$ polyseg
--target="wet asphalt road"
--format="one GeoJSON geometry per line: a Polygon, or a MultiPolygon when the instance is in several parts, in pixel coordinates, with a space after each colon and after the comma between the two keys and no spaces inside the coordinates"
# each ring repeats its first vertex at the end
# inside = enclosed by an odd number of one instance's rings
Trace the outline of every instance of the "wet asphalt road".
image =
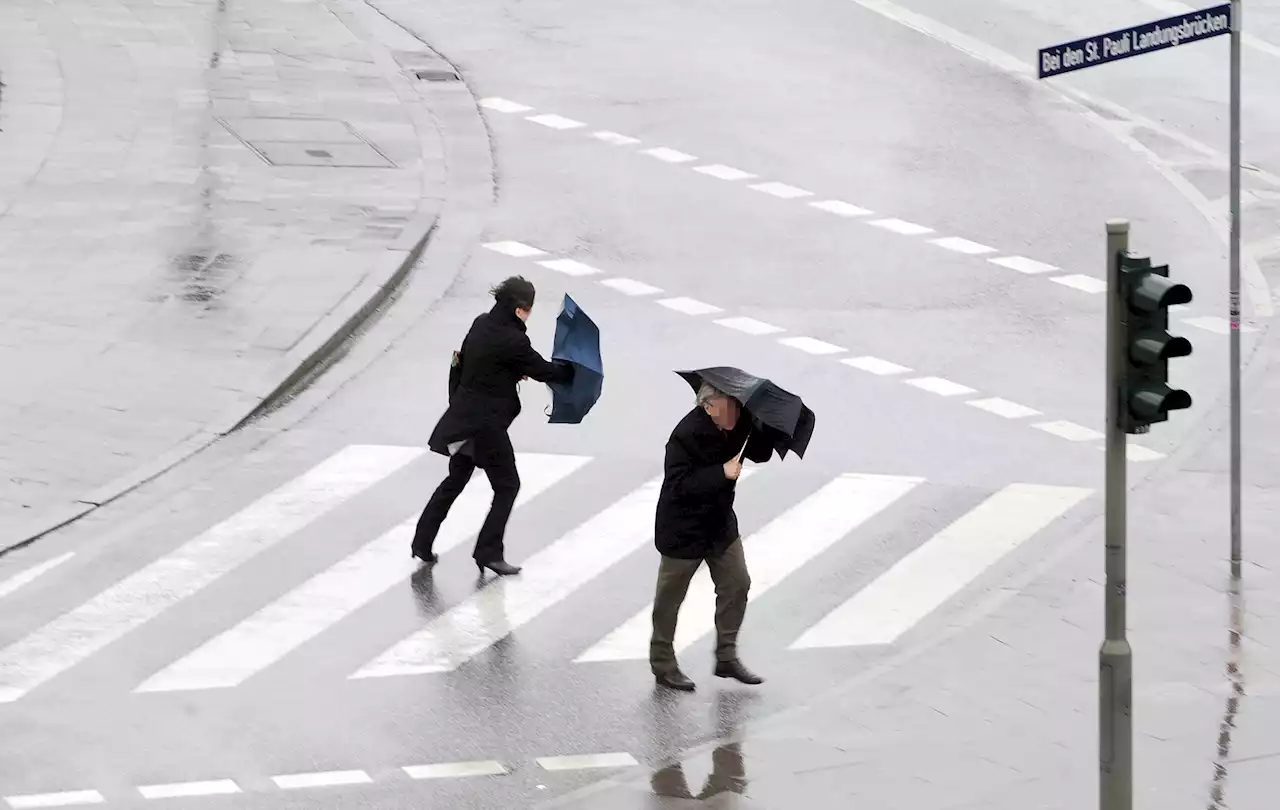
{"type": "MultiPolygon", "coordinates": [[[[960,612],[979,608],[1008,573],[1034,563],[1097,508],[1101,452],[1081,431],[1102,427],[1097,379],[1104,297],[1051,278],[1099,274],[1101,223],[1110,212],[1140,212],[1144,237],[1190,268],[1211,266],[1223,252],[1198,212],[1129,152],[1058,101],[854,4],[832,0],[791,7],[785,17],[764,4],[633,4],[601,10],[484,1],[441,10],[379,1],[382,11],[442,50],[464,70],[476,96],[533,108],[513,114],[488,101],[499,196],[479,241],[537,247],[531,258],[476,245],[459,279],[430,311],[393,313],[413,328],[333,398],[288,407],[147,491],[0,563],[0,580],[73,553],[44,576],[0,599],[0,721],[6,729],[0,796],[97,789],[112,805],[147,804],[137,786],[229,779],[250,796],[199,799],[205,806],[416,806],[431,798],[453,807],[525,806],[624,767],[641,767],[805,699],[907,646],[926,644],[960,612]],[[660,473],[662,440],[692,399],[672,368],[738,364],[803,394],[820,418],[809,458],[770,464],[740,486],[739,517],[750,532],[782,516],[776,543],[749,552],[757,591],[742,638],[744,660],[770,679],[758,689],[711,682],[706,636],[681,655],[701,691],[689,697],[654,693],[644,660],[577,661],[649,601],[655,556],[636,507],[568,535],[660,473]],[[446,360],[497,279],[522,272],[540,288],[531,330],[535,346],[549,349],[557,301],[567,291],[598,321],[605,336],[606,396],[581,427],[545,425],[546,392],[530,384],[514,437],[518,451],[559,457],[524,474],[526,492],[546,486],[513,517],[507,550],[526,576],[478,588],[465,534],[430,577],[416,573],[394,535],[380,555],[348,558],[414,515],[446,466],[442,458],[418,452],[443,406],[446,360]],[[955,595],[934,606],[908,570],[865,616],[919,615],[888,641],[795,648],[832,611],[985,502],[976,534],[1025,523],[1028,531],[963,578],[963,552],[937,552],[942,571],[957,577],[955,595]],[[364,453],[375,470],[356,483],[341,475],[317,488],[307,520],[287,531],[258,514],[208,547],[187,543],[348,447],[401,448],[364,453]],[[845,473],[924,479],[856,525],[843,525],[866,489],[798,514],[814,493],[845,473]],[[211,690],[134,691],[228,631],[231,655],[207,657],[203,674],[228,669],[235,683],[211,690]],[[425,626],[428,647],[455,657],[447,672],[350,678],[425,626]],[[495,761],[507,775],[414,781],[404,766],[495,761]],[[934,231],[914,234],[901,223],[872,225],[809,205],[834,199],[934,231]],[[285,791],[273,777],[316,772],[353,785],[285,791]],[[548,770],[539,757],[607,755],[603,770],[548,770]],[[1026,274],[988,258],[1030,258],[1061,270],[1026,274]],[[567,257],[601,271],[586,276],[537,264],[567,257]],[[729,166],[759,177],[724,180],[691,167],[729,166]],[[992,248],[975,254],[930,242],[950,236],[992,248]],[[549,112],[585,125],[562,129],[526,119],[549,112]],[[1040,487],[1041,501],[1009,499],[1009,485],[1040,487]],[[592,137],[604,129],[641,141],[627,145],[592,137]]],[[[1183,384],[1211,390],[1218,378],[1195,364],[1183,384]]],[[[1196,342],[1211,362],[1226,346],[1208,332],[1196,342]]]]}

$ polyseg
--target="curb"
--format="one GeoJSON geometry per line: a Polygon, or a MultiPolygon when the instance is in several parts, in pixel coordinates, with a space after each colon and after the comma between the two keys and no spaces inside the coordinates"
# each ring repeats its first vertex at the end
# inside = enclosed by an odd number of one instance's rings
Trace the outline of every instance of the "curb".
{"type": "MultiPolygon", "coordinates": [[[[424,197],[419,209],[402,234],[362,282],[347,293],[329,312],[316,322],[265,378],[217,418],[166,452],[70,502],[48,509],[18,527],[11,539],[0,540],[0,557],[27,547],[39,539],[68,526],[168,472],[310,386],[320,376],[329,371],[329,362],[341,354],[346,344],[372,322],[389,302],[393,304],[441,227],[441,219],[450,207],[447,199],[456,184],[455,172],[446,167],[444,205],[424,197]]],[[[460,71],[426,43],[418,42],[416,52],[393,54],[384,43],[372,38],[365,45],[378,50],[389,81],[405,83],[405,63],[419,62],[450,66],[456,79],[449,84],[462,89],[467,110],[452,110],[456,105],[446,101],[447,110],[422,110],[415,123],[434,126],[447,152],[451,146],[457,148],[458,136],[449,130],[466,126],[460,115],[468,112],[479,119],[479,111],[460,71]]],[[[433,293],[442,296],[454,279],[450,280],[433,293]]],[[[420,91],[410,90],[415,100],[424,101],[420,91]]]]}
{"type": "Polygon", "coordinates": [[[437,214],[433,211],[415,217],[402,237],[388,249],[386,256],[362,282],[350,291],[301,338],[254,391],[244,393],[224,414],[160,456],[89,492],[71,503],[50,510],[18,530],[16,539],[0,547],[1,556],[25,547],[44,536],[73,523],[160,476],[199,453],[224,436],[234,432],[270,408],[329,357],[379,309],[409,275],[429,243],[437,227],[437,214]]]}

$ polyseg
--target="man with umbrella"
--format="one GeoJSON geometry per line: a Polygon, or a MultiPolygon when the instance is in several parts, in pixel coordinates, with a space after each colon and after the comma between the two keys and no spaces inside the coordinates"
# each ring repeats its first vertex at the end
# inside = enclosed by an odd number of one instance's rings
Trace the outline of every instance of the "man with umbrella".
{"type": "Polygon", "coordinates": [[[730,367],[678,373],[697,391],[695,407],[676,425],[666,445],[664,475],[655,517],[655,544],[661,555],[654,603],[650,658],[651,670],[659,685],[692,692],[696,684],[680,671],[673,648],[679,610],[696,570],[705,561],[715,586],[716,665],[713,674],[752,685],[764,682],[737,658],[737,637],[747,609],[750,580],[733,504],[743,456],[760,464],[769,460],[775,448],[783,458],[789,449],[802,456],[814,426],[814,414],[795,396],[768,381],[730,367]]]}
{"type": "Polygon", "coordinates": [[[496,302],[491,310],[475,318],[450,371],[448,408],[435,427],[429,441],[430,450],[450,457],[449,473],[430,498],[418,522],[412,545],[412,555],[432,565],[439,559],[432,551],[433,542],[454,501],[462,492],[477,467],[484,470],[494,491],[493,503],[478,535],[473,557],[482,574],[486,568],[500,575],[514,575],[522,570],[504,560],[504,533],[520,487],[513,448],[507,430],[522,409],[517,384],[526,377],[540,382],[566,384],[574,379],[574,365],[568,362],[548,362],[532,347],[525,325],[535,302],[535,285],[519,276],[508,278],[490,291],[496,302]]]}

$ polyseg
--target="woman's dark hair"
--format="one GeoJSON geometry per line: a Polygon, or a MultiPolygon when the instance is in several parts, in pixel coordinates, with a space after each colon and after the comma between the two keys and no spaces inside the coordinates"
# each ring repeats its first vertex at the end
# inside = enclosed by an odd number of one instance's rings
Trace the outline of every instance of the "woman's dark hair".
{"type": "Polygon", "coordinates": [[[528,310],[532,308],[535,298],[535,288],[533,284],[521,276],[511,276],[490,290],[491,295],[505,308],[528,310]]]}

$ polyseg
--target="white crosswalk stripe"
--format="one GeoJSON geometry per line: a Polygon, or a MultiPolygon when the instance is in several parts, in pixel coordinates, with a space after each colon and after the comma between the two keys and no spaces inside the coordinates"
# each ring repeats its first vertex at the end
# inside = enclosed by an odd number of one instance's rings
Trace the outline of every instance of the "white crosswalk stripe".
{"type": "MultiPolygon", "coordinates": [[[[236,686],[403,581],[417,568],[408,553],[417,520],[417,514],[236,626],[143,683],[137,692],[182,691],[236,686]]],[[[472,483],[456,500],[434,543],[433,551],[440,555],[473,537],[481,528],[492,498],[492,489],[472,483]]],[[[517,468],[522,479],[517,508],[582,467],[589,459],[584,457],[517,454],[517,468]]]]}
{"type": "MultiPolygon", "coordinates": [[[[570,643],[594,645],[564,650],[563,666],[647,659],[652,607],[650,586],[627,589],[623,622],[585,602],[584,591],[614,569],[629,582],[651,583],[657,566],[652,533],[661,477],[630,481],[635,488],[602,510],[574,491],[580,481],[603,474],[611,462],[576,455],[521,453],[516,458],[522,484],[516,507],[524,510],[532,500],[574,510],[577,528],[534,551],[519,576],[493,579],[408,635],[379,641],[388,647],[377,657],[331,648],[350,680],[453,672],[479,658],[504,639],[532,638],[549,631],[552,607],[569,602],[583,625],[570,643]]],[[[326,531],[326,514],[425,456],[425,448],[352,444],[167,554],[147,562],[95,596],[0,650],[0,702],[16,701],[96,655],[111,655],[108,646],[225,577],[235,581],[258,554],[285,541],[304,543],[309,535],[326,531]]],[[[303,678],[303,646],[323,639],[410,578],[417,566],[408,551],[421,502],[396,504],[398,524],[355,538],[345,556],[290,589],[258,578],[251,614],[193,639],[149,630],[148,643],[181,647],[156,661],[152,675],[127,687],[141,693],[246,688],[268,669],[295,665],[303,678]]],[[[1091,489],[1015,483],[995,493],[931,538],[904,538],[914,549],[861,591],[826,595],[841,605],[802,631],[790,649],[849,648],[893,643],[972,586],[982,574],[1090,496],[1091,489]]],[[[800,571],[828,564],[832,550],[873,545],[883,554],[882,529],[930,506],[934,485],[919,477],[848,473],[816,481],[808,494],[778,505],[778,516],[744,538],[753,600],[777,592],[780,605],[792,600],[800,571]]],[[[458,497],[433,549],[443,555],[469,543],[484,520],[492,494],[482,474],[458,497]]],[[[714,624],[714,587],[704,566],[694,578],[681,612],[675,645],[680,652],[710,635],[714,624]]],[[[39,563],[14,566],[0,582],[0,597],[37,579],[72,575],[69,553],[39,563]]],[[[769,465],[746,467],[740,494],[752,500],[774,498],[770,478],[793,473],[769,465]]],[[[348,520],[387,504],[375,496],[352,510],[348,520]]]]}
{"type": "MultiPolygon", "coordinates": [[[[743,541],[752,582],[748,600],[753,601],[836,543],[858,526],[878,513],[914,488],[923,479],[851,474],[839,477],[743,541]]],[[[653,607],[651,602],[619,628],[578,657],[577,662],[647,659],[653,607]]],[[[712,629],[715,604],[714,586],[706,567],[702,565],[691,583],[681,610],[675,642],[676,652],[686,649],[712,629]]]]}
{"type": "Polygon", "coordinates": [[[1089,495],[1088,489],[1017,484],[1004,488],[925,543],[806,632],[792,647],[799,648],[870,645],[891,643],[957,593],[981,573],[1089,495]]]}
{"type": "Polygon", "coordinates": [[[519,578],[504,579],[482,590],[430,623],[427,627],[399,643],[351,677],[364,678],[451,671],[524,624],[652,538],[653,516],[662,479],[650,481],[533,557],[519,578]]]}
{"type": "Polygon", "coordinates": [[[320,517],[327,511],[410,463],[425,451],[421,448],[352,444],[307,473],[267,495],[240,512],[22,640],[0,651],[0,702],[12,702],[86,658],[320,517]]]}

